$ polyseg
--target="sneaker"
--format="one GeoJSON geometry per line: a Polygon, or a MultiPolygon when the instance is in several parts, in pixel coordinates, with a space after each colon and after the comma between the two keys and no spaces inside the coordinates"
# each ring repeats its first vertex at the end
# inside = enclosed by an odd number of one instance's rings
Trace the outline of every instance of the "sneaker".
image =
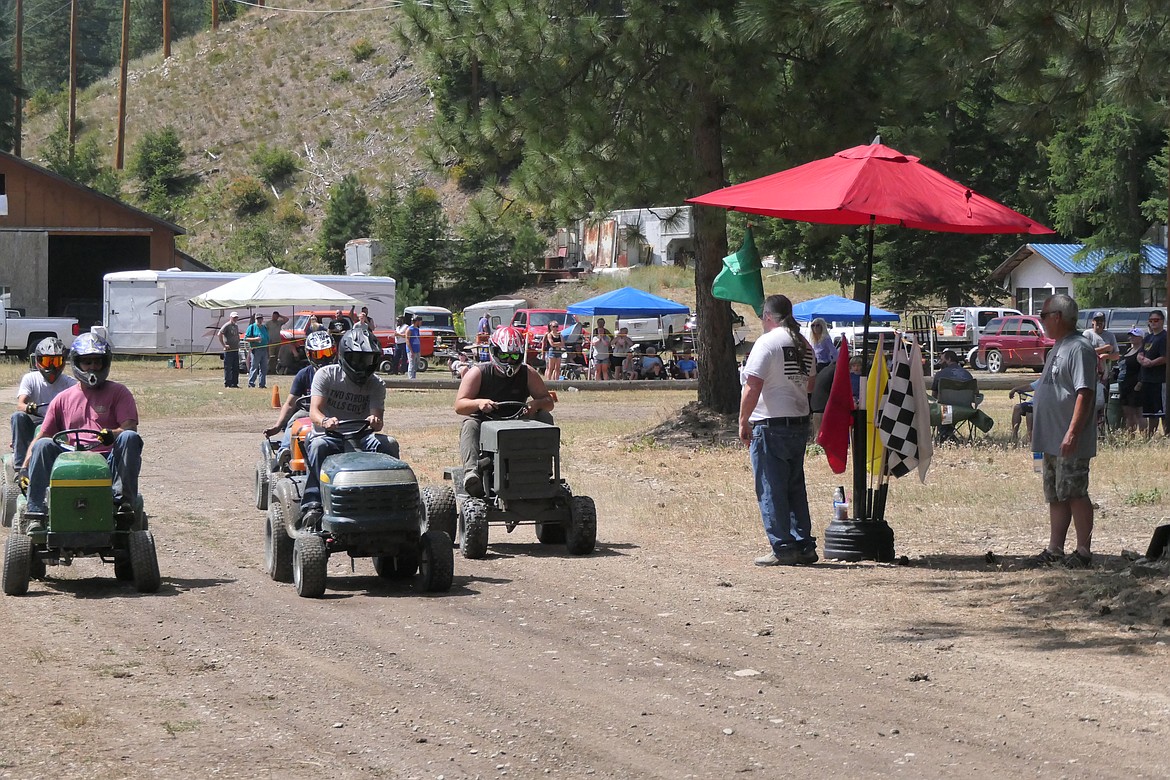
{"type": "Polygon", "coordinates": [[[323,515],[323,509],[321,504],[314,503],[302,505],[301,518],[301,528],[315,528],[319,525],[323,515]]]}
{"type": "Polygon", "coordinates": [[[1084,555],[1078,550],[1063,558],[1062,564],[1065,568],[1072,569],[1087,569],[1092,567],[1092,555],[1084,555]]]}
{"type": "Polygon", "coordinates": [[[463,488],[468,495],[475,497],[483,497],[484,493],[482,479],[479,473],[473,470],[470,470],[465,473],[463,480],[463,488]]]}
{"type": "Polygon", "coordinates": [[[818,559],[815,549],[810,551],[801,551],[791,548],[784,548],[779,554],[771,552],[754,560],[754,564],[758,566],[775,566],[782,565],[789,566],[815,563],[818,559]]]}
{"type": "Polygon", "coordinates": [[[115,509],[116,514],[133,516],[135,513],[134,501],[123,501],[117,504],[116,511],[115,509]]]}
{"type": "Polygon", "coordinates": [[[798,555],[798,559],[797,562],[802,565],[809,565],[817,563],[820,560],[815,547],[811,547],[801,551],[798,555]]]}
{"type": "Polygon", "coordinates": [[[1065,557],[1062,553],[1054,553],[1046,548],[1036,556],[1023,560],[1020,565],[1020,568],[1030,569],[1050,567],[1061,563],[1065,557]]]}

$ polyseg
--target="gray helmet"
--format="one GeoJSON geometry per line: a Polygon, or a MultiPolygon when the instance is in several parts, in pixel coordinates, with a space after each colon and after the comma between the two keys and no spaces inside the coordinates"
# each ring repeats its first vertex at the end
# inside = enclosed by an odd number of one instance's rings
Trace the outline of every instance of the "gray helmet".
{"type": "Polygon", "coordinates": [[[350,328],[342,337],[338,349],[338,361],[347,377],[356,384],[364,384],[373,376],[382,356],[382,351],[377,341],[365,327],[350,328]]]}
{"type": "Polygon", "coordinates": [[[108,342],[92,333],[84,333],[76,338],[71,347],[70,356],[72,373],[82,384],[92,387],[99,387],[107,380],[112,360],[112,349],[108,342]],[[103,360],[101,366],[98,370],[90,372],[84,371],[80,368],[81,357],[98,356],[103,360]]]}
{"type": "Polygon", "coordinates": [[[37,344],[32,357],[33,368],[39,372],[49,384],[55,383],[63,371],[65,359],[65,349],[62,341],[55,337],[46,337],[37,344]]]}

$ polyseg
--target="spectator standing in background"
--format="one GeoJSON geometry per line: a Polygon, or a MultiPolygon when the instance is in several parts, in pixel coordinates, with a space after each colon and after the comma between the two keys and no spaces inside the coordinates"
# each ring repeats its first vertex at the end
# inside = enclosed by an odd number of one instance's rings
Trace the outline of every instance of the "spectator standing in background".
{"type": "Polygon", "coordinates": [[[244,339],[248,346],[251,355],[248,386],[265,388],[269,355],[268,350],[268,331],[265,326],[263,314],[257,314],[245,332],[244,339]]]}
{"type": "Polygon", "coordinates": [[[408,377],[416,380],[419,360],[421,356],[421,333],[420,328],[422,321],[422,317],[416,315],[407,330],[408,364],[408,377]]]}
{"type": "Polygon", "coordinates": [[[394,365],[396,372],[400,374],[408,372],[408,349],[407,340],[409,325],[406,315],[402,315],[398,319],[395,330],[396,338],[394,365]]]}
{"type": "Polygon", "coordinates": [[[240,332],[238,324],[239,314],[233,311],[229,316],[229,321],[222,326],[217,334],[223,349],[224,373],[224,387],[229,388],[238,388],[239,374],[239,358],[240,332]]]}
{"type": "Polygon", "coordinates": [[[1142,399],[1138,384],[1140,380],[1141,367],[1137,357],[1141,354],[1145,334],[1141,329],[1135,327],[1128,332],[1129,350],[1120,361],[1118,377],[1118,386],[1125,429],[1133,433],[1142,429],[1142,399]]]}
{"type": "Polygon", "coordinates": [[[824,367],[835,363],[837,355],[837,349],[831,338],[826,321],[822,318],[815,318],[810,325],[810,331],[812,335],[811,341],[813,348],[818,372],[824,367]]]}
{"type": "Polygon", "coordinates": [[[282,315],[275,309],[266,325],[268,336],[268,342],[269,346],[268,351],[269,365],[275,365],[276,363],[279,350],[282,344],[281,328],[290,320],[282,315]]]}
{"type": "Polygon", "coordinates": [[[590,360],[594,373],[597,380],[609,380],[611,338],[609,333],[604,327],[604,319],[598,319],[598,326],[595,330],[591,340],[590,360]]]}
{"type": "Polygon", "coordinates": [[[1147,437],[1152,436],[1161,421],[1164,433],[1170,431],[1164,412],[1164,400],[1165,366],[1167,358],[1167,336],[1164,327],[1164,313],[1160,310],[1153,310],[1148,317],[1149,333],[1144,336],[1141,352],[1138,357],[1138,362],[1141,366],[1140,379],[1141,394],[1143,402],[1143,412],[1147,425],[1147,437]]]}

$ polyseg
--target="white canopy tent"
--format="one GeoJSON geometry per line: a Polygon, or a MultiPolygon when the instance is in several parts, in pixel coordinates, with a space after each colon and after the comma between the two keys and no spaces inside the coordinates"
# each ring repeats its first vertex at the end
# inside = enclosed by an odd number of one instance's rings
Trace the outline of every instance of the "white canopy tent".
{"type": "Polygon", "coordinates": [[[278,268],[270,267],[216,287],[189,300],[190,306],[208,309],[254,308],[260,309],[302,305],[325,308],[346,308],[356,306],[359,302],[352,297],[318,282],[278,268]]]}

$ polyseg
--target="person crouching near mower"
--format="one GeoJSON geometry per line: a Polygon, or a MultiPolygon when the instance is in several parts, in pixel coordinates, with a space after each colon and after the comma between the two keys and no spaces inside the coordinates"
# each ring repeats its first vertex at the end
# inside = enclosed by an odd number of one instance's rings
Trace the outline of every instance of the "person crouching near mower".
{"type": "Polygon", "coordinates": [[[66,448],[52,438],[60,431],[75,429],[98,430],[97,436],[79,436],[80,443],[89,447],[89,451],[105,454],[111,470],[113,500],[118,513],[133,514],[138,488],[143,442],[137,431],[138,412],[133,394],[125,385],[108,380],[112,359],[112,348],[103,338],[87,332],[76,338],[70,349],[71,370],[78,383],[59,395],[49,404],[40,432],[31,444],[27,461],[29,474],[28,499],[25,514],[29,534],[43,532],[47,518],[46,495],[53,463],[66,448]]]}
{"type": "Polygon", "coordinates": [[[324,330],[315,330],[306,336],[304,348],[309,365],[303,368],[295,375],[288,395],[281,409],[277,423],[263,432],[266,437],[272,437],[283,430],[280,446],[284,451],[291,448],[291,425],[296,420],[308,416],[308,412],[300,407],[299,403],[303,397],[310,396],[312,385],[316,372],[320,367],[334,363],[337,352],[335,341],[331,335],[324,330]]]}
{"type": "Polygon", "coordinates": [[[464,374],[458,390],[454,408],[456,413],[469,417],[462,424],[460,435],[460,455],[464,470],[463,487],[470,496],[483,496],[482,476],[479,472],[478,465],[481,423],[495,411],[497,402],[527,402],[523,415],[550,424],[554,423],[551,412],[555,404],[540,373],[523,362],[525,351],[525,338],[521,330],[511,327],[501,327],[491,335],[489,343],[490,360],[472,367],[464,374]]]}
{"type": "Polygon", "coordinates": [[[303,527],[316,527],[323,514],[320,493],[320,470],[327,457],[345,451],[345,439],[326,433],[337,430],[341,421],[365,420],[370,430],[354,446],[362,451],[383,453],[398,458],[400,450],[397,440],[377,433],[383,426],[386,388],[374,373],[382,357],[382,351],[373,335],[363,327],[353,327],[343,335],[338,345],[337,363],[323,366],[316,371],[312,383],[309,415],[315,428],[307,441],[306,463],[307,473],[301,504],[303,527]]]}
{"type": "Polygon", "coordinates": [[[25,463],[28,449],[35,436],[36,426],[40,424],[50,403],[55,397],[76,384],[76,379],[64,373],[65,350],[60,338],[48,337],[39,342],[34,351],[32,362],[33,370],[22,376],[17,393],[17,411],[12,414],[11,421],[13,456],[13,468],[19,478],[28,478],[25,463]]]}

